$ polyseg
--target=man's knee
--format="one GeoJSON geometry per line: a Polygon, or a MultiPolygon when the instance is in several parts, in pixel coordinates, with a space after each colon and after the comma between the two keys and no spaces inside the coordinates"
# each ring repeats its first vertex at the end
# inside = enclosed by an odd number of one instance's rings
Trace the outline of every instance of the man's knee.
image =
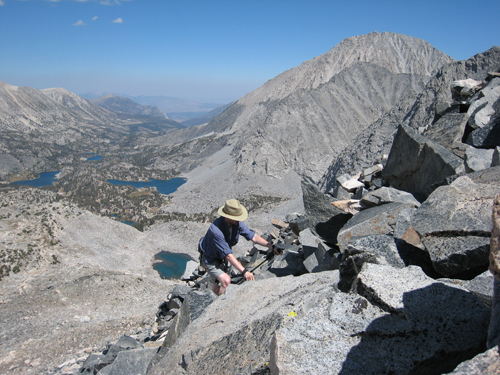
{"type": "Polygon", "coordinates": [[[229,275],[225,273],[224,273],[217,278],[219,280],[220,284],[221,287],[226,288],[230,285],[231,281],[231,279],[229,275]]]}

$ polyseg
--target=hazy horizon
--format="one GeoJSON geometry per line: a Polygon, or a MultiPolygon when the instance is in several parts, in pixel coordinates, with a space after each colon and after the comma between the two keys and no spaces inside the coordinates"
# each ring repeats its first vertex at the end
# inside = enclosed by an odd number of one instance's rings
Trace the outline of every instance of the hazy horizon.
{"type": "Polygon", "coordinates": [[[203,102],[226,103],[239,99],[281,73],[329,51],[345,38],[376,32],[388,31],[420,38],[457,60],[462,60],[500,44],[496,16],[500,10],[500,2],[478,0],[473,3],[460,0],[405,2],[390,0],[376,2],[365,0],[346,2],[320,0],[188,1],[89,0],[0,0],[0,31],[5,37],[1,39],[0,80],[15,86],[27,86],[39,89],[61,87],[79,95],[91,92],[99,92],[133,96],[162,96],[203,102]],[[474,10],[480,10],[480,19],[473,18],[472,5],[474,10]],[[473,25],[465,30],[459,24],[473,25]]]}

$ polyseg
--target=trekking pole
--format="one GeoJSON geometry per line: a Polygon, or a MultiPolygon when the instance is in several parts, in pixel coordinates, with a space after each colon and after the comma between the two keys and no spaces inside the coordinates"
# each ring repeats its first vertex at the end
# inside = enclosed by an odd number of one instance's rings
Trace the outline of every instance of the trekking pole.
{"type": "MultiPolygon", "coordinates": [[[[272,249],[261,262],[250,270],[247,270],[252,273],[257,269],[267,262],[269,262],[274,256],[274,252],[272,249]]],[[[231,280],[231,283],[239,285],[245,281],[245,278],[242,276],[238,276],[231,280]]],[[[284,250],[278,248],[280,253],[284,250]]],[[[278,247],[275,245],[273,245],[273,247],[278,247]]]]}

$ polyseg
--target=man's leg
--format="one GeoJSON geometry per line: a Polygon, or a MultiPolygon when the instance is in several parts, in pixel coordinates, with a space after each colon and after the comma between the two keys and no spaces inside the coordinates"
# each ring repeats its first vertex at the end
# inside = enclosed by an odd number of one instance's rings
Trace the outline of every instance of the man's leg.
{"type": "Polygon", "coordinates": [[[213,283],[213,285],[212,289],[216,295],[220,296],[220,295],[224,294],[226,289],[229,285],[231,283],[231,279],[228,274],[224,273],[217,277],[218,282],[219,280],[219,286],[217,283],[213,283]]]}
{"type": "Polygon", "coordinates": [[[494,293],[493,298],[492,311],[489,328],[487,346],[489,350],[495,346],[500,345],[500,281],[495,278],[494,281],[494,293]]]}

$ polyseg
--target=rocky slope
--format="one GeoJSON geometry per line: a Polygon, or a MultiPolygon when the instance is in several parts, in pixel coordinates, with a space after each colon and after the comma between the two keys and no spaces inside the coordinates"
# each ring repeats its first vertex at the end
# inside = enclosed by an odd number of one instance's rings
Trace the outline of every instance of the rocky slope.
{"type": "MultiPolygon", "coordinates": [[[[272,232],[271,217],[295,224],[274,234],[286,251],[263,268],[258,281],[228,288],[228,293],[211,303],[201,280],[199,289],[182,295],[183,303],[161,341],[158,337],[157,307],[176,298],[168,295],[176,282],[161,280],[151,267],[153,256],[160,250],[186,253],[197,259],[196,244],[208,224],[172,222],[157,224],[142,233],[120,223],[88,213],[56,197],[56,193],[27,188],[2,190],[1,218],[2,263],[19,267],[0,282],[1,373],[76,373],[94,364],[110,364],[104,353],[116,353],[116,340],[123,334],[133,335],[138,349],[164,346],[150,364],[149,373],[266,373],[378,373],[416,373],[437,374],[452,371],[457,364],[483,352],[488,363],[496,363],[499,355],[486,352],[484,346],[491,294],[491,278],[486,271],[488,211],[499,186],[498,167],[490,168],[498,158],[498,149],[484,144],[498,128],[498,116],[493,113],[485,123],[482,108],[498,108],[494,78],[484,73],[497,68],[497,48],[473,58],[437,72],[423,92],[425,75],[449,58],[416,39],[385,33],[353,38],[341,45],[343,69],[327,68],[310,85],[299,77],[308,75],[299,68],[295,81],[285,74],[276,83],[275,102],[258,90],[240,103],[235,103],[209,124],[156,137],[141,136],[133,150],[138,154],[154,151],[147,159],[160,168],[182,167],[189,179],[173,196],[164,212],[209,213],[230,196],[282,197],[278,205],[271,203],[251,213],[247,224],[261,233],[272,232]],[[324,179],[336,183],[335,198],[303,180],[320,178],[328,166],[322,145],[316,132],[333,140],[332,131],[340,132],[338,137],[367,139],[350,161],[354,173],[361,166],[376,166],[346,177],[336,172],[324,179]],[[408,175],[424,183],[420,202],[401,190],[382,188],[382,184],[398,184],[408,175]],[[397,125],[410,117],[412,121],[399,127],[381,127],[381,144],[391,144],[389,160],[382,160],[376,137],[378,120],[397,125]],[[451,91],[452,82],[470,77],[480,80],[479,85],[454,85],[460,94],[451,91]],[[463,114],[467,109],[473,135],[470,143],[458,142],[470,137],[463,125],[463,114]],[[278,147],[291,139],[296,155],[278,147]],[[337,117],[354,122],[333,127],[327,128],[337,117]],[[332,94],[349,96],[331,106],[332,94]],[[369,50],[374,43],[387,54],[369,50]],[[352,52],[368,61],[354,62],[352,52]],[[431,170],[439,162],[447,168],[431,170]],[[306,215],[285,217],[295,211],[306,215]],[[357,42],[366,52],[351,47],[357,42]],[[396,58],[385,56],[398,50],[396,58]],[[415,152],[405,159],[405,151],[415,152]]],[[[131,357],[125,354],[103,372],[126,374],[118,369],[131,368],[131,357]]],[[[243,242],[235,251],[242,259],[248,249],[243,242]]],[[[257,260],[248,254],[248,265],[257,260]]]]}
{"type": "MultiPolygon", "coordinates": [[[[390,33],[374,33],[347,39],[327,53],[283,73],[234,103],[209,123],[180,131],[173,131],[155,140],[146,140],[140,144],[141,151],[155,156],[155,166],[161,168],[176,166],[194,183],[198,176],[207,173],[212,181],[226,181],[243,195],[254,188],[265,191],[264,195],[272,195],[281,190],[293,193],[287,182],[297,176],[314,181],[319,181],[340,151],[403,98],[419,92],[434,73],[444,64],[453,60],[420,39],[390,33]],[[217,171],[211,166],[223,164],[224,168],[217,171]]],[[[216,190],[209,189],[210,200],[224,200],[227,191],[222,187],[216,190]]],[[[190,181],[183,190],[176,195],[181,199],[182,193],[190,191],[190,181]]],[[[295,193],[299,188],[300,178],[295,178],[295,193]]],[[[192,184],[191,191],[197,187],[192,184]]]]}

